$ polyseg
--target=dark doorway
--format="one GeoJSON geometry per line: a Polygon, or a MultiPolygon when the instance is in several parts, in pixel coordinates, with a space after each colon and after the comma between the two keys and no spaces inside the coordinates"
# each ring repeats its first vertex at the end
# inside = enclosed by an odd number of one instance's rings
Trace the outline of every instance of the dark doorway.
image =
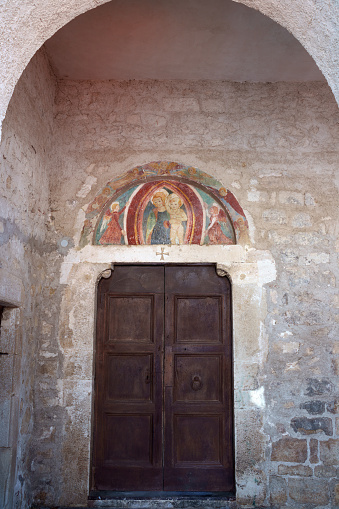
{"type": "Polygon", "coordinates": [[[227,278],[217,276],[214,265],[132,266],[115,266],[111,277],[100,281],[98,292],[97,335],[95,384],[95,410],[92,489],[97,490],[134,491],[173,491],[226,492],[234,489],[232,366],[231,323],[231,285],[227,278]]]}

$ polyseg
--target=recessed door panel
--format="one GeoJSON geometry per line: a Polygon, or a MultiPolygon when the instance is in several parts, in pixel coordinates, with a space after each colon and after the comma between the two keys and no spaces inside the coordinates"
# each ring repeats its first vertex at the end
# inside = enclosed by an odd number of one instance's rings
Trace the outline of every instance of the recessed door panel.
{"type": "Polygon", "coordinates": [[[153,296],[116,296],[110,295],[108,300],[109,330],[108,337],[109,341],[120,342],[149,342],[153,341],[152,312],[153,314],[154,301],[153,296]]]}
{"type": "Polygon", "coordinates": [[[129,402],[133,401],[140,402],[148,402],[152,401],[153,385],[152,381],[153,375],[153,354],[123,354],[117,355],[109,353],[106,357],[104,368],[106,374],[105,387],[109,401],[129,402]]]}
{"type": "Polygon", "coordinates": [[[152,441],[153,431],[153,414],[105,414],[105,421],[104,452],[104,462],[107,464],[117,465],[128,464],[133,468],[137,464],[146,466],[150,466],[153,462],[153,445],[152,441]]]}
{"type": "Polygon", "coordinates": [[[175,327],[176,331],[175,338],[175,342],[180,343],[217,343],[222,341],[222,296],[210,296],[206,297],[200,296],[193,297],[181,296],[175,296],[174,304],[175,308],[175,327]]]}
{"type": "Polygon", "coordinates": [[[222,377],[222,355],[213,355],[205,354],[201,355],[187,354],[174,354],[174,402],[217,402],[222,403],[223,396],[222,377]]]}

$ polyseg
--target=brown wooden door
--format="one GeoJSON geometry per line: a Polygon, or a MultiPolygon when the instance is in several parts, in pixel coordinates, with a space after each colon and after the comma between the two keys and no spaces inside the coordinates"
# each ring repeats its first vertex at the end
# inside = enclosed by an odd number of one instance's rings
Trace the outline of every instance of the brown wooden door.
{"type": "Polygon", "coordinates": [[[230,284],[227,279],[218,277],[213,266],[116,266],[111,277],[100,282],[98,296],[94,445],[92,487],[97,490],[140,491],[158,490],[173,491],[232,491],[234,486],[232,376],[230,284]]]}

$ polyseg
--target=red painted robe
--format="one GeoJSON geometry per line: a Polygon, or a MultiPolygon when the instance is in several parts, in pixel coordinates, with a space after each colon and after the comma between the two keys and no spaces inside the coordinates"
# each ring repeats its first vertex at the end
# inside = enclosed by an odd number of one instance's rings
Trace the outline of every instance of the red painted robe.
{"type": "Polygon", "coordinates": [[[99,241],[100,244],[121,244],[122,228],[120,227],[119,220],[120,215],[124,212],[125,208],[124,206],[121,210],[113,212],[109,211],[104,215],[107,217],[111,216],[111,219],[104,233],[101,237],[99,241]]]}

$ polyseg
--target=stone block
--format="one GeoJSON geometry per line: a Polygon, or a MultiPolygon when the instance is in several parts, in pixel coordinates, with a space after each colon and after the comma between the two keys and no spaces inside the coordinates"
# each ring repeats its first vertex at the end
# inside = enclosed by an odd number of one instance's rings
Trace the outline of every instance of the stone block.
{"type": "Polygon", "coordinates": [[[278,225],[282,225],[287,223],[287,220],[286,213],[283,211],[278,210],[274,209],[269,209],[264,211],[262,216],[265,222],[269,222],[269,223],[278,225]]]}
{"type": "Polygon", "coordinates": [[[11,398],[4,399],[0,399],[0,424],[1,422],[0,429],[0,447],[8,447],[9,445],[10,428],[11,406],[11,398]]]}
{"type": "Polygon", "coordinates": [[[332,362],[333,369],[335,376],[339,376],[339,358],[335,358],[337,359],[333,359],[332,362]]]}
{"type": "Polygon", "coordinates": [[[328,436],[333,436],[333,430],[332,419],[325,417],[312,418],[302,417],[296,417],[291,420],[291,426],[294,431],[302,434],[307,435],[319,433],[324,433],[328,436]]]}
{"type": "Polygon", "coordinates": [[[19,310],[8,307],[4,309],[1,321],[0,346],[0,352],[10,354],[14,354],[16,351],[16,340],[17,328],[16,321],[18,314],[19,310]]]}
{"type": "MultiPolygon", "coordinates": [[[[239,507],[261,507],[264,503],[266,496],[266,477],[261,471],[251,470],[251,472],[243,476],[239,475],[237,479],[237,483],[236,502],[234,506],[229,506],[235,509],[239,507]]],[[[186,507],[192,507],[192,503],[186,507]]],[[[203,504],[204,508],[208,505],[203,504]]]]}
{"type": "Polygon", "coordinates": [[[303,463],[307,460],[307,441],[303,439],[299,440],[294,438],[283,438],[272,444],[272,452],[271,461],[277,461],[288,462],[303,463]]]}
{"type": "Polygon", "coordinates": [[[317,465],[314,469],[314,473],[316,477],[318,477],[331,478],[336,477],[337,470],[334,466],[326,465],[317,465]]]}
{"type": "Polygon", "coordinates": [[[308,401],[304,403],[300,404],[300,409],[304,409],[310,414],[314,415],[323,414],[325,410],[325,402],[319,401],[320,400],[315,400],[313,401],[308,401]]]}
{"type": "Polygon", "coordinates": [[[7,488],[10,484],[11,460],[12,462],[12,450],[9,448],[4,449],[0,448],[0,508],[5,507],[5,499],[7,492],[7,488]]]}
{"type": "Polygon", "coordinates": [[[307,385],[305,393],[306,395],[311,397],[321,395],[327,395],[332,393],[333,389],[333,385],[331,381],[327,379],[322,379],[311,378],[307,379],[307,385]]]}
{"type": "Polygon", "coordinates": [[[55,377],[57,376],[58,362],[57,360],[53,360],[49,359],[42,362],[39,362],[39,367],[38,367],[40,375],[45,375],[55,377]]]}
{"type": "Polygon", "coordinates": [[[316,205],[315,201],[313,197],[310,193],[305,193],[305,205],[311,207],[316,205]]]}
{"type": "Polygon", "coordinates": [[[217,113],[222,113],[226,111],[226,108],[225,101],[218,99],[209,98],[207,99],[202,99],[201,101],[201,105],[202,111],[206,112],[217,113]]]}
{"type": "Polygon", "coordinates": [[[171,113],[176,112],[182,113],[183,112],[199,112],[200,110],[199,104],[196,98],[186,98],[178,97],[176,98],[164,98],[163,101],[164,110],[171,113]]]}
{"type": "Polygon", "coordinates": [[[330,439],[327,441],[320,441],[320,460],[326,465],[339,465],[339,440],[334,439],[330,439]]]}
{"type": "Polygon", "coordinates": [[[326,403],[326,410],[331,413],[334,414],[338,414],[339,412],[339,401],[337,400],[336,400],[326,403]]]}
{"type": "Polygon", "coordinates": [[[154,128],[157,129],[165,127],[167,125],[167,121],[166,117],[159,115],[148,113],[149,114],[144,114],[142,117],[142,124],[150,128],[154,128]]]}
{"type": "Polygon", "coordinates": [[[330,256],[329,253],[323,252],[313,252],[305,256],[301,256],[299,259],[299,265],[303,266],[307,266],[313,264],[317,265],[322,264],[328,264],[330,260],[330,256]]]}
{"type": "Polygon", "coordinates": [[[290,191],[280,191],[279,194],[279,202],[283,204],[290,205],[304,205],[304,197],[303,193],[296,192],[290,191]]]}
{"type": "Polygon", "coordinates": [[[304,213],[300,213],[300,214],[295,215],[292,220],[292,226],[295,228],[305,228],[313,225],[310,217],[309,215],[304,213]]]}
{"type": "Polygon", "coordinates": [[[311,464],[314,464],[319,462],[318,451],[318,440],[314,439],[311,439],[310,442],[310,456],[309,460],[311,464]]]}
{"type": "Polygon", "coordinates": [[[329,503],[329,489],[327,481],[312,479],[300,479],[290,478],[288,482],[289,490],[289,495],[291,499],[300,504],[304,504],[325,505],[329,503]]]}
{"type": "Polygon", "coordinates": [[[273,504],[284,505],[287,501],[287,484],[285,479],[281,477],[277,476],[271,476],[269,480],[270,498],[270,503],[273,504]]]}
{"type": "Polygon", "coordinates": [[[311,477],[313,474],[312,468],[308,466],[302,465],[279,465],[278,468],[278,472],[280,475],[299,476],[307,477],[311,477]]]}
{"type": "Polygon", "coordinates": [[[334,485],[333,494],[333,504],[335,507],[339,507],[339,483],[337,483],[334,485]]]}
{"type": "Polygon", "coordinates": [[[235,415],[235,420],[237,432],[237,457],[236,459],[238,472],[244,473],[246,471],[253,469],[253,466],[263,461],[265,457],[265,449],[266,445],[265,436],[262,432],[262,413],[258,410],[236,410],[235,415]]]}
{"type": "Polygon", "coordinates": [[[14,367],[14,362],[13,364],[14,356],[12,355],[0,355],[0,369],[1,391],[1,397],[4,398],[8,397],[9,398],[12,392],[12,386],[14,367]]]}
{"type": "Polygon", "coordinates": [[[0,268],[0,301],[8,303],[15,306],[20,306],[22,302],[23,287],[20,279],[4,269],[0,268]]]}
{"type": "Polygon", "coordinates": [[[287,264],[291,264],[295,265],[298,262],[299,256],[298,252],[294,250],[290,249],[285,249],[287,250],[281,251],[281,258],[282,262],[287,264]]]}

